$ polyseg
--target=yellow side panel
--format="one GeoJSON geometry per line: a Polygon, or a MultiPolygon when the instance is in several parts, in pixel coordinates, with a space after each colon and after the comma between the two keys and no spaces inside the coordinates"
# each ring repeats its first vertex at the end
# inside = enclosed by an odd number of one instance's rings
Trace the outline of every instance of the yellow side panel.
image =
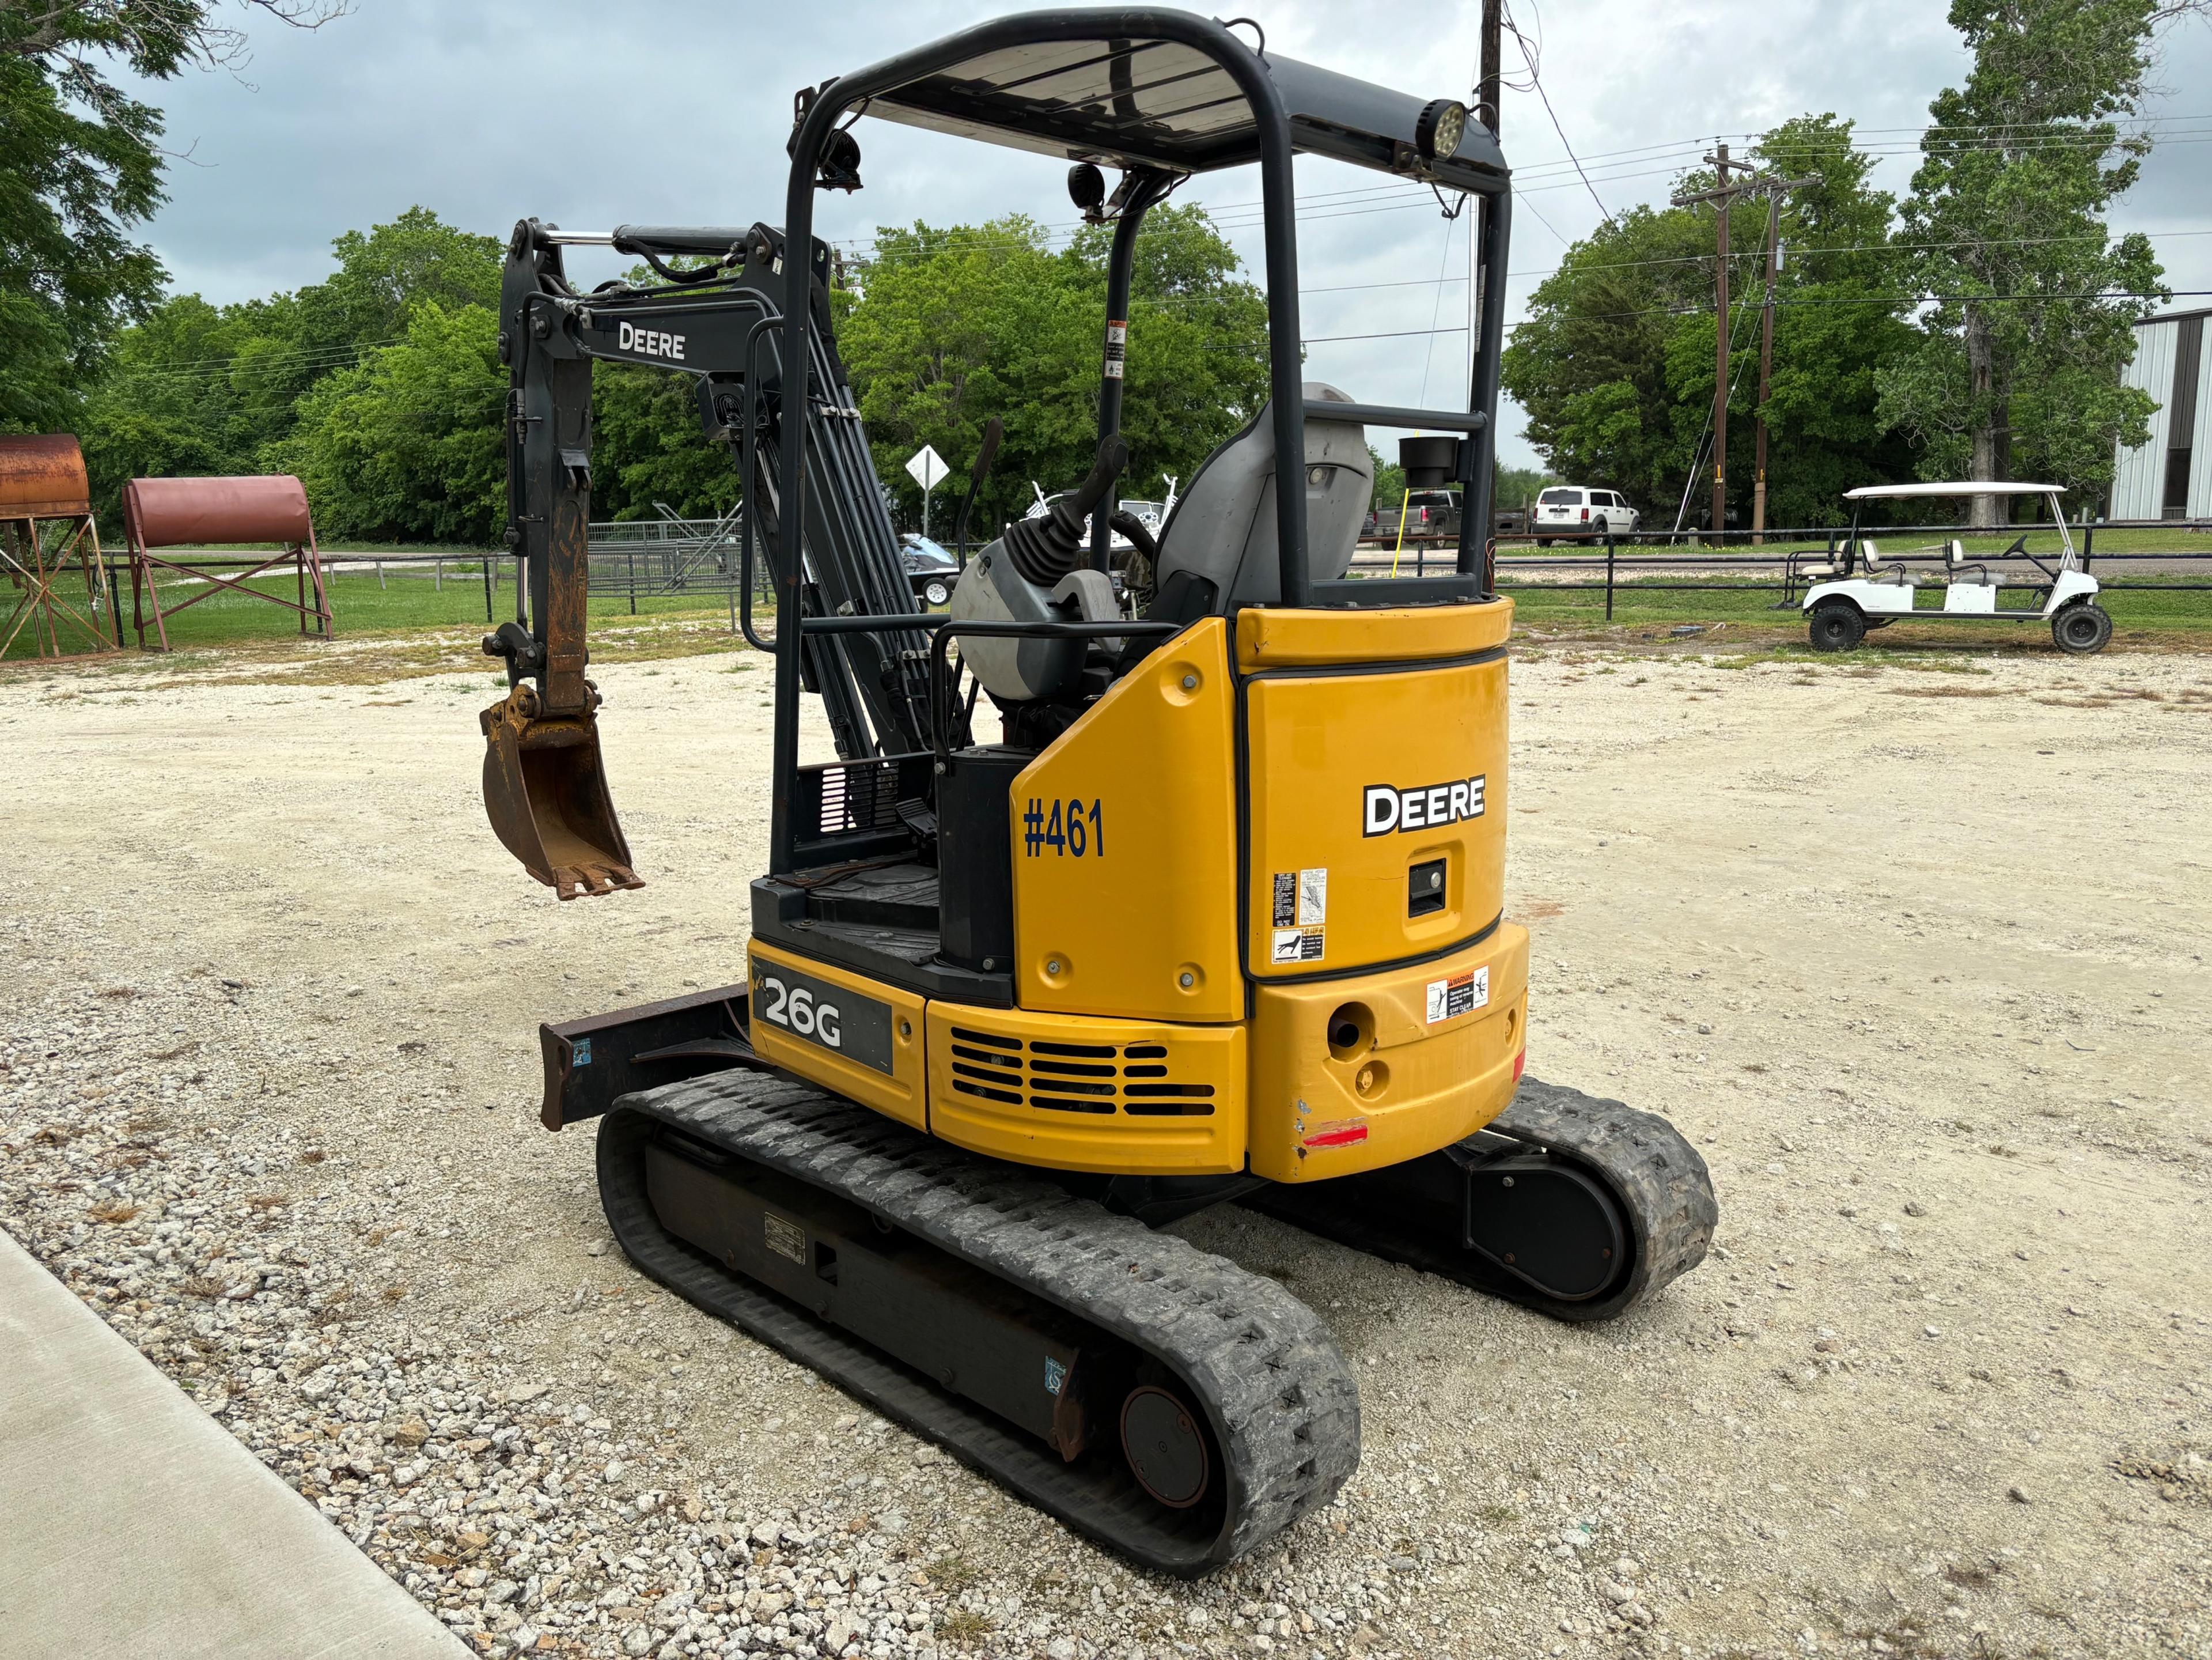
{"type": "Polygon", "coordinates": [[[1510,923],[1475,946],[1434,963],[1364,977],[1258,990],[1253,1022],[1249,1152],[1252,1173],[1283,1183],[1324,1179],[1387,1166],[1432,1152],[1478,1131],[1511,1101],[1525,1041],[1528,933],[1510,923]]]}
{"type": "Polygon", "coordinates": [[[1024,1164],[1096,1172],[1164,1175],[1235,1172],[1244,1165],[1245,1129],[1245,1028],[1081,1018],[933,1001],[927,1007],[932,1134],[973,1151],[1024,1164]]]}
{"type": "Polygon", "coordinates": [[[1248,925],[1249,971],[1258,980],[1344,972],[1439,951],[1487,926],[1503,909],[1508,718],[1506,662],[1498,660],[1371,674],[1307,675],[1294,670],[1254,678],[1246,685],[1252,819],[1248,925]],[[1443,860],[1442,905],[1413,915],[1409,890],[1415,867],[1443,860]]]}
{"type": "Polygon", "coordinates": [[[1486,603],[1383,610],[1339,610],[1246,609],[1236,619],[1238,665],[1243,672],[1290,666],[1418,660],[1472,654],[1504,645],[1510,632],[1513,610],[1511,600],[1502,599],[1486,603]]]}
{"type": "Polygon", "coordinates": [[[924,999],[862,975],[754,941],[750,947],[750,1037],[756,1053],[779,1067],[918,1128],[927,1128],[924,999]]]}
{"type": "Polygon", "coordinates": [[[1228,668],[1226,620],[1205,620],[1119,682],[1017,779],[1009,800],[1013,851],[1018,1005],[1026,1009],[1182,1022],[1231,1022],[1243,1014],[1237,948],[1234,690],[1228,668]]]}

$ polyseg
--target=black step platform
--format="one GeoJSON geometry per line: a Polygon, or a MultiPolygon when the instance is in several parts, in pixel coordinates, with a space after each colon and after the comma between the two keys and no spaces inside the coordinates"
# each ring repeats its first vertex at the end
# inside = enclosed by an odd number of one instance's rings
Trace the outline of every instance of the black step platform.
{"type": "Polygon", "coordinates": [[[761,878],[752,884],[752,926],[758,939],[874,977],[924,997],[996,1007],[1012,1007],[1014,1000],[1012,972],[978,972],[944,960],[940,954],[938,871],[919,863],[894,862],[811,871],[791,876],[761,878]]]}

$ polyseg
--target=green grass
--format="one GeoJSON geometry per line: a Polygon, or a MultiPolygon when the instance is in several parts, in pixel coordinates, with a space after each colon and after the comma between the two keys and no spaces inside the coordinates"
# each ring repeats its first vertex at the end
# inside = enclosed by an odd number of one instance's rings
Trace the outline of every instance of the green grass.
{"type": "MultiPolygon", "coordinates": [[[[1649,585],[1670,580],[1698,580],[1714,569],[1695,550],[1676,554],[1698,577],[1623,573],[1616,586],[1613,618],[1607,619],[1601,569],[1576,572],[1571,583],[1523,580],[1516,548],[1504,550],[1498,571],[1524,626],[1634,635],[1691,624],[1726,624],[1729,643],[1787,643],[1803,640],[1802,616],[1795,609],[1775,611],[1779,589],[1747,581],[1698,591],[1660,590],[1649,585]]],[[[340,642],[376,641],[380,667],[365,660],[331,672],[349,680],[374,672],[429,673],[482,666],[474,656],[474,638],[486,628],[481,564],[450,555],[442,586],[427,578],[388,574],[381,583],[372,570],[325,574],[340,642]]],[[[719,595],[639,596],[631,625],[631,600],[621,592],[595,595],[589,604],[599,661],[732,650],[726,599],[719,595]]],[[[2128,567],[2105,566],[2103,599],[2122,645],[2192,650],[2212,644],[2212,593],[2127,592],[2128,567]]],[[[242,648],[264,654],[299,642],[298,617],[287,609],[229,593],[214,594],[168,619],[170,643],[179,653],[203,653],[242,648]]],[[[1948,622],[1932,612],[1923,621],[1880,632],[1874,642],[1889,646],[2050,647],[2048,630],[2041,623],[1948,622]]],[[[2109,532],[2112,542],[2172,553],[2196,540],[2212,554],[2212,538],[2192,538],[2169,531],[2109,532]]],[[[511,564],[503,571],[493,611],[497,620],[514,612],[511,564]]],[[[164,605],[206,592],[204,585],[176,579],[163,583],[164,605]]],[[[33,629],[28,625],[4,656],[18,662],[37,655],[33,629]]],[[[252,586],[290,598],[295,590],[289,575],[258,579],[252,586]]],[[[83,609],[82,585],[64,577],[58,588],[64,599],[83,609]]],[[[89,643],[64,623],[63,647],[74,655],[89,643]]],[[[2196,574],[2145,575],[2140,581],[2198,581],[2196,574]]],[[[772,630],[772,611],[756,611],[763,630],[772,630]]],[[[2004,603],[2026,604],[2026,594],[2006,590],[2004,603]]],[[[126,624],[130,615],[127,577],[124,582],[126,624]]],[[[1,617],[9,592],[0,587],[1,617]]]]}
{"type": "MultiPolygon", "coordinates": [[[[1971,556],[2001,553],[2025,532],[2028,551],[2045,558],[2057,556],[2060,544],[2057,531],[2050,526],[2015,527],[1974,533],[1960,527],[1948,531],[1894,531],[1878,526],[1864,527],[1860,535],[1875,541],[1885,557],[1895,557],[1936,547],[1955,537],[1971,556]]],[[[2097,528],[2088,546],[2093,556],[2123,554],[2162,554],[2176,557],[2212,557],[2212,535],[2170,527],[2097,528]]],[[[1723,546],[1706,549],[1688,542],[1670,546],[1660,540],[1632,544],[1624,538],[1616,544],[1618,554],[1660,555],[1695,558],[1699,553],[1777,556],[1789,552],[1823,550],[1828,544],[1826,532],[1815,537],[1787,540],[1771,537],[1762,546],[1752,547],[1747,537],[1732,537],[1723,546]]],[[[1519,538],[1500,543],[1500,559],[1602,552],[1603,542],[1561,538],[1544,550],[1519,538]]],[[[2077,526],[2071,532],[2077,550],[2083,545],[2085,532],[2077,526]]],[[[1369,557],[1376,551],[1372,547],[1361,550],[1369,557]]]]}
{"type": "MultiPolygon", "coordinates": [[[[1656,589],[1625,576],[1615,584],[1613,626],[1628,628],[1723,623],[1802,633],[1803,622],[1798,609],[1774,610],[1779,588],[1737,584],[1697,591],[1656,589]]],[[[2099,598],[2113,617],[2117,634],[2177,631],[2196,635],[2212,634],[2212,593],[2136,592],[2107,585],[2099,598]]],[[[1574,585],[1533,581],[1516,586],[1510,561],[1501,561],[1498,579],[1515,602],[1518,622],[1539,625],[1606,625],[1605,594],[1601,582],[1574,585]]],[[[1899,625],[1897,636],[1929,624],[1942,625],[1950,637],[1999,641],[2048,635],[2045,624],[2027,623],[1960,623],[1932,611],[1923,614],[1919,625],[1899,625]]],[[[2000,605],[2023,607],[2032,602],[2027,592],[2001,590],[2000,605]]],[[[1680,579],[1648,577],[1646,582],[1680,579]]]]}
{"type": "MultiPolygon", "coordinates": [[[[447,564],[442,586],[426,577],[387,575],[381,583],[373,572],[325,573],[337,639],[438,628],[487,628],[481,565],[447,564]]],[[[167,617],[167,636],[174,650],[300,640],[300,617],[292,610],[235,593],[216,593],[167,617]]],[[[720,595],[640,596],[635,601],[635,615],[659,619],[720,617],[726,628],[728,604],[720,595]]],[[[592,597],[588,611],[594,621],[631,616],[629,598],[620,592],[592,597]]],[[[173,576],[161,584],[164,610],[209,591],[205,584],[173,576]]],[[[247,587],[295,600],[296,582],[289,571],[282,577],[255,578],[247,587]]],[[[494,599],[495,620],[513,617],[515,601],[510,563],[494,599]]],[[[4,656],[11,661],[37,655],[33,627],[27,624],[4,656]]],[[[80,612],[85,609],[82,582],[64,580],[57,592],[80,612]]],[[[127,574],[121,582],[125,642],[136,648],[127,574]]],[[[64,650],[74,654],[88,646],[80,631],[64,620],[61,630],[64,650]]],[[[150,647],[157,639],[149,608],[145,639],[150,647]]],[[[4,616],[6,589],[0,589],[0,616],[4,616]]]]}

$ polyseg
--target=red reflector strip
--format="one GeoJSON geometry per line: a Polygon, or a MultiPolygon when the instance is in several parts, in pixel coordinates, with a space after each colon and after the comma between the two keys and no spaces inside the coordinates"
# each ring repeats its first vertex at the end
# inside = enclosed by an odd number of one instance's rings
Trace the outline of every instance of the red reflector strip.
{"type": "Polygon", "coordinates": [[[1304,1138],[1303,1145],[1313,1148],[1328,1148],[1362,1143],[1368,1139],[1368,1127],[1364,1120],[1354,1122],[1324,1124],[1304,1138]]]}
{"type": "Polygon", "coordinates": [[[1526,1052],[1525,1049],[1516,1053],[1513,1064],[1513,1076],[1516,1083],[1522,1079],[1524,1072],[1526,1061],[1526,1052]]]}

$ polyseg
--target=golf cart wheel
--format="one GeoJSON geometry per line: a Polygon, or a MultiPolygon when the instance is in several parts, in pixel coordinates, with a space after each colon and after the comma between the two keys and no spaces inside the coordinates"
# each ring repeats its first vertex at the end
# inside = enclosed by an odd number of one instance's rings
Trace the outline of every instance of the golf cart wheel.
{"type": "Polygon", "coordinates": [[[951,591],[945,581],[939,579],[930,581],[924,588],[924,598],[930,606],[940,606],[948,604],[951,591]]]}
{"type": "Polygon", "coordinates": [[[1813,611],[1808,625],[1809,642],[1814,650],[1825,652],[1840,652],[1856,648],[1862,642],[1868,625],[1859,609],[1845,601],[1824,601],[1813,611]]]}
{"type": "Polygon", "coordinates": [[[2067,606],[2054,617],[2051,625],[2054,641],[2059,648],[2070,654],[2087,654],[2100,651],[2109,641],[2114,626],[2108,612],[2093,602],[2085,601],[2067,606]]]}

